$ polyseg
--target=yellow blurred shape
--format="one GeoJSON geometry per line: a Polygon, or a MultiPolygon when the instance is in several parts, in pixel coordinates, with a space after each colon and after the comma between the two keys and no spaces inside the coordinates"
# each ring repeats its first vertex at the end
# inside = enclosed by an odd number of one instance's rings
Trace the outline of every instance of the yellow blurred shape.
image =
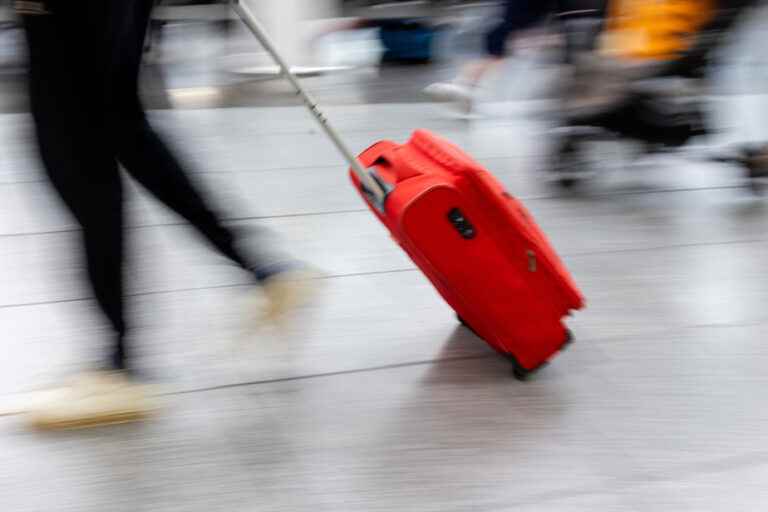
{"type": "Polygon", "coordinates": [[[715,15],[716,4],[715,0],[615,0],[610,3],[606,32],[602,46],[603,52],[616,58],[642,60],[672,60],[691,46],[694,37],[715,15]]]}

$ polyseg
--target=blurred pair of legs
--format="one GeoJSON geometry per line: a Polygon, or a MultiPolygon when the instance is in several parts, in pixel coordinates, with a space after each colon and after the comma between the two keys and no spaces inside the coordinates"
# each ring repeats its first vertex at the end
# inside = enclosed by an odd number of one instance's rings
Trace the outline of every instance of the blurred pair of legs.
{"type": "MultiPolygon", "coordinates": [[[[178,161],[149,125],[139,98],[138,86],[143,44],[154,0],[52,0],[40,14],[24,14],[30,57],[30,98],[42,160],[53,185],[81,227],[88,274],[96,300],[114,329],[113,349],[106,366],[113,370],[127,370],[131,361],[126,344],[128,329],[124,315],[123,267],[124,241],[123,187],[119,165],[158,199],[192,224],[214,248],[248,272],[267,289],[272,289],[274,303],[287,307],[299,300],[298,289],[288,286],[294,279],[284,279],[295,272],[282,263],[268,265],[237,250],[232,233],[224,227],[188,178],[178,161]]],[[[53,421],[50,414],[42,423],[53,421]]]]}
{"type": "Polygon", "coordinates": [[[485,56],[465,65],[453,82],[433,84],[426,88],[425,92],[436,99],[454,101],[458,102],[463,110],[470,111],[474,97],[474,90],[485,76],[503,62],[507,54],[507,42],[512,35],[536,26],[552,15],[567,17],[601,17],[606,0],[505,0],[500,20],[493,23],[485,38],[485,56]]]}

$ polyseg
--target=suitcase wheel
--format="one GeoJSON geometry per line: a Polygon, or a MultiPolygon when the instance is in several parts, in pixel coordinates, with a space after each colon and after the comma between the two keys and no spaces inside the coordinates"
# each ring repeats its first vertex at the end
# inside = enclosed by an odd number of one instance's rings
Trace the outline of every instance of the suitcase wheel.
{"type": "Polygon", "coordinates": [[[581,183],[580,179],[572,177],[565,178],[561,178],[557,180],[557,183],[562,189],[569,190],[573,189],[581,183]]]}
{"type": "Polygon", "coordinates": [[[768,155],[765,148],[748,147],[743,149],[743,156],[736,158],[737,163],[743,165],[746,171],[747,185],[750,191],[754,194],[760,196],[765,195],[768,190],[768,155]]]}
{"type": "MultiPolygon", "coordinates": [[[[513,366],[513,374],[516,379],[522,381],[526,381],[533,375],[548,365],[550,363],[546,362],[531,370],[527,369],[520,364],[513,355],[507,353],[507,357],[511,362],[513,366]]],[[[560,350],[565,350],[569,345],[573,343],[574,338],[572,332],[566,328],[566,338],[560,350]]]]}
{"type": "Polygon", "coordinates": [[[750,176],[747,183],[747,186],[750,192],[756,196],[761,197],[766,195],[768,191],[768,183],[765,182],[768,178],[762,177],[752,177],[750,176]]]}
{"type": "Polygon", "coordinates": [[[533,370],[529,370],[520,365],[514,356],[509,355],[508,358],[512,362],[513,370],[513,375],[517,380],[522,381],[527,381],[531,376],[533,374],[548,363],[545,363],[540,367],[533,370]]]}
{"type": "Polygon", "coordinates": [[[519,365],[514,365],[512,369],[512,374],[515,378],[521,382],[524,382],[528,380],[533,372],[531,370],[527,370],[519,365]]]}
{"type": "MultiPolygon", "coordinates": [[[[520,365],[519,363],[513,355],[499,352],[504,356],[512,363],[513,375],[518,381],[526,381],[531,375],[537,371],[540,367],[533,370],[529,370],[520,365]]],[[[466,328],[478,337],[482,337],[458,314],[456,316],[458,321],[466,328]]]]}
{"type": "Polygon", "coordinates": [[[574,340],[574,337],[572,332],[569,328],[565,330],[566,338],[560,350],[564,350],[572,344],[574,340]]]}
{"type": "Polygon", "coordinates": [[[594,177],[593,165],[585,156],[582,146],[583,142],[590,139],[575,135],[565,136],[567,137],[557,143],[558,146],[553,154],[549,167],[545,170],[549,175],[549,181],[564,190],[571,190],[576,188],[584,182],[594,177]]]}
{"type": "MultiPolygon", "coordinates": [[[[503,354],[512,364],[513,376],[520,381],[526,381],[534,374],[549,364],[547,361],[534,369],[530,370],[522,366],[512,354],[503,354]]],[[[571,331],[566,329],[566,339],[563,344],[561,350],[563,350],[569,346],[573,341],[573,335],[571,331]]],[[[480,337],[477,333],[461,316],[457,314],[456,317],[460,324],[471,331],[476,336],[480,337]]]]}

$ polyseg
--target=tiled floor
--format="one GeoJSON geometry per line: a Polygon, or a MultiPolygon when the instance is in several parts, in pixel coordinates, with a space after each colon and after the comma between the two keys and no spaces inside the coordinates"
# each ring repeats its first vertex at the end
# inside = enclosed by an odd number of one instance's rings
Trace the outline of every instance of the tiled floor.
{"type": "MultiPolygon", "coordinates": [[[[725,503],[739,503],[739,510],[759,510],[766,497],[760,484],[768,473],[764,397],[768,288],[765,278],[767,208],[740,189],[737,169],[669,156],[606,175],[573,198],[544,185],[535,174],[546,146],[540,124],[520,119],[455,120],[431,104],[331,107],[329,113],[356,150],[381,137],[403,139],[412,125],[435,129],[468,149],[525,199],[566,260],[589,299],[589,308],[571,321],[578,342],[529,384],[513,381],[507,365],[456,323],[451,313],[361,205],[346,181],[341,160],[299,108],[256,108],[154,112],[153,118],[173,139],[229,219],[256,245],[261,227],[273,231],[285,247],[327,272],[319,302],[291,328],[248,339],[241,310],[245,278],[202,245],[184,224],[136,189],[131,200],[131,295],[143,368],[165,386],[166,412],[147,425],[54,436],[26,434],[13,416],[1,420],[4,463],[0,496],[3,510],[350,510],[721,510],[725,503]]],[[[96,357],[101,331],[80,273],[74,226],[36,172],[31,143],[24,135],[25,116],[4,115],[0,129],[8,137],[0,188],[0,320],[5,351],[0,376],[4,395],[31,388],[96,357]]]]}

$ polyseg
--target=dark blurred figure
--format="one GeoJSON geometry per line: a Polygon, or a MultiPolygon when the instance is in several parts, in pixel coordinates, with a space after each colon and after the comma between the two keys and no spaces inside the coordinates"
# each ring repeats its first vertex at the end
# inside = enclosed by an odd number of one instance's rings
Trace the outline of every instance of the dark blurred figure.
{"type": "Polygon", "coordinates": [[[40,2],[16,1],[17,10],[22,14],[29,44],[31,105],[42,160],[50,180],[82,228],[82,235],[89,279],[98,303],[114,330],[111,354],[102,369],[76,379],[52,400],[31,408],[30,419],[40,427],[62,427],[125,421],[145,415],[150,408],[141,387],[134,383],[128,344],[129,329],[124,316],[123,268],[124,240],[123,188],[119,165],[163,203],[190,222],[213,247],[253,276],[254,283],[259,283],[266,298],[263,315],[273,317],[306,298],[308,281],[298,265],[288,262],[269,263],[238,250],[233,234],[225,228],[187,177],[179,163],[148,123],[138,93],[138,81],[146,29],[149,23],[153,0],[49,0],[40,2]]]}
{"type": "Polygon", "coordinates": [[[499,21],[494,19],[485,38],[485,57],[467,64],[456,78],[449,82],[432,84],[425,89],[425,93],[437,100],[456,102],[462,110],[468,113],[472,110],[477,86],[486,75],[500,64],[507,55],[507,40],[513,35],[536,26],[552,15],[565,16],[576,14],[580,16],[601,17],[605,0],[505,0],[499,21]]]}

